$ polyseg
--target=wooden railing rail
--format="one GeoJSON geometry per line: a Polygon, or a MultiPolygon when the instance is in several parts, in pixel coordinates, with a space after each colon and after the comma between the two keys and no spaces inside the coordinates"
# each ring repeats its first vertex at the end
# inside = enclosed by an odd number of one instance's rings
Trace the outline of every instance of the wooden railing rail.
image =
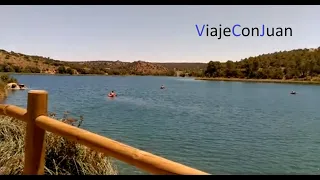
{"type": "Polygon", "coordinates": [[[45,155],[45,132],[47,131],[61,136],[86,146],[104,154],[115,158],[153,174],[165,174],[188,175],[208,175],[208,173],[177,163],[141,150],[129,146],[113,140],[90,132],[67,124],[57,120],[47,117],[48,107],[48,92],[41,90],[32,90],[28,92],[27,110],[13,105],[8,105],[0,104],[0,115],[6,115],[23,121],[27,123],[26,127],[25,148],[25,157],[23,174],[28,175],[44,175],[45,155]]]}

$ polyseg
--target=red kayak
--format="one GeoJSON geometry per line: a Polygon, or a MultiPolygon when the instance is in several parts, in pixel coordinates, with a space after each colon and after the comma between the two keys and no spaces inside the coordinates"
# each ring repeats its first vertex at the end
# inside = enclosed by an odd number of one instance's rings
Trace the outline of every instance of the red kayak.
{"type": "Polygon", "coordinates": [[[108,94],[108,97],[116,97],[116,95],[114,95],[108,94]]]}

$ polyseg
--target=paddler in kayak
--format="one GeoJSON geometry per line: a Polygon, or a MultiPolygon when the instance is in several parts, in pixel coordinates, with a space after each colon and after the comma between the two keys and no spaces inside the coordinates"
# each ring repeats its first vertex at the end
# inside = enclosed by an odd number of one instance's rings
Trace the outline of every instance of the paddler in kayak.
{"type": "Polygon", "coordinates": [[[161,85],[160,89],[165,89],[164,85],[161,85]]]}
{"type": "Polygon", "coordinates": [[[117,96],[115,92],[113,91],[111,91],[108,95],[108,97],[116,97],[117,96]]]}

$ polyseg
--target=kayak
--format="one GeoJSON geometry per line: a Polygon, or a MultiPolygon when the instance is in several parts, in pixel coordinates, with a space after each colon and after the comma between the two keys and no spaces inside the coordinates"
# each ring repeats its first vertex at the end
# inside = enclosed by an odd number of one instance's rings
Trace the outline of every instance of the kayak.
{"type": "Polygon", "coordinates": [[[108,97],[115,97],[117,95],[114,95],[108,94],[108,97]]]}

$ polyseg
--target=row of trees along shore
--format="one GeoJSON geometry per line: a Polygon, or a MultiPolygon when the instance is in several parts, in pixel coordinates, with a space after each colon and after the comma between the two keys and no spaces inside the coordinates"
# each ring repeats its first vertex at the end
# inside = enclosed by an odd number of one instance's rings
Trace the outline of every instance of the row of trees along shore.
{"type": "MultiPolygon", "coordinates": [[[[181,69],[176,68],[192,76],[201,77],[237,78],[258,79],[293,79],[316,80],[320,74],[320,48],[314,48],[312,49],[299,49],[288,51],[282,51],[273,53],[258,55],[260,56],[246,58],[236,62],[230,61],[224,62],[210,61],[204,69],[195,66],[181,69]]],[[[157,70],[152,67],[151,69],[149,65],[142,66],[139,70],[134,66],[121,65],[114,68],[106,68],[105,65],[93,62],[88,69],[83,63],[73,63],[53,60],[48,58],[41,58],[34,56],[29,56],[11,52],[11,53],[2,50],[1,53],[5,53],[5,62],[0,64],[0,72],[33,73],[40,73],[46,71],[46,69],[39,69],[40,65],[41,64],[49,65],[56,68],[56,74],[98,74],[121,75],[162,75],[171,76],[176,75],[172,68],[166,69],[159,65],[157,70]],[[38,67],[32,64],[25,64],[25,66],[19,66],[19,63],[9,63],[14,60],[11,56],[15,58],[20,58],[21,62],[31,62],[30,58],[34,58],[32,62],[39,65],[38,67]]]]}
{"type": "MultiPolygon", "coordinates": [[[[107,69],[103,67],[98,67],[86,68],[82,67],[79,65],[67,65],[71,67],[69,67],[62,65],[58,66],[56,72],[58,74],[71,74],[69,75],[78,74],[95,74],[100,75],[104,74],[115,75],[156,75],[160,76],[163,75],[168,76],[172,76],[174,75],[174,71],[170,70],[159,73],[146,73],[138,72],[134,70],[124,67],[117,68],[113,69],[107,69]]],[[[5,64],[0,64],[0,72],[24,73],[45,73],[40,68],[31,66],[22,67],[17,65],[13,65],[10,63],[3,63],[5,64]]]]}
{"type": "Polygon", "coordinates": [[[211,61],[209,62],[203,76],[209,77],[232,78],[264,79],[305,79],[303,80],[317,79],[320,75],[320,47],[315,49],[300,49],[289,51],[282,51],[274,53],[260,55],[255,57],[249,57],[237,62],[228,61],[224,63],[211,61]]]}

